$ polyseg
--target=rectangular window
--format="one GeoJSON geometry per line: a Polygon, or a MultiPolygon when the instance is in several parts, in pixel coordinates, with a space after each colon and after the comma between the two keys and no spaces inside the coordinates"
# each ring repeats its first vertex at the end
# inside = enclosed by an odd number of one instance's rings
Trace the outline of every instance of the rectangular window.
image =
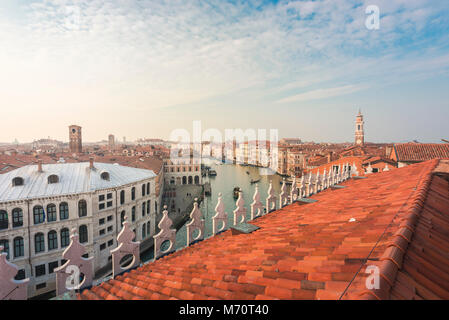
{"type": "Polygon", "coordinates": [[[103,218],[99,220],[99,225],[103,225],[105,223],[105,219],[103,218]]]}
{"type": "Polygon", "coordinates": [[[105,229],[103,229],[99,231],[99,234],[100,236],[105,234],[105,229]]]}
{"type": "Polygon", "coordinates": [[[113,202],[112,201],[108,201],[110,202],[107,202],[107,207],[112,207],[113,206],[113,202]]]}
{"type": "Polygon", "coordinates": [[[99,198],[99,202],[101,202],[105,200],[105,196],[104,195],[100,195],[99,198]]]}
{"type": "Polygon", "coordinates": [[[113,240],[109,240],[108,243],[108,247],[112,246],[113,244],[113,240]]]}
{"type": "Polygon", "coordinates": [[[107,199],[112,199],[113,195],[112,193],[108,193],[107,195],[107,199]]]}
{"type": "Polygon", "coordinates": [[[107,221],[112,221],[113,219],[113,215],[111,215],[107,217],[107,221]]]}
{"type": "Polygon", "coordinates": [[[112,232],[113,230],[113,226],[109,226],[107,229],[108,232],[112,232]]]}
{"type": "Polygon", "coordinates": [[[42,276],[46,274],[45,265],[46,264],[41,264],[43,265],[39,265],[35,267],[35,271],[36,277],[38,277],[42,276]]]}
{"type": "Polygon", "coordinates": [[[37,285],[36,286],[36,290],[38,290],[42,289],[46,287],[46,283],[45,282],[37,285]]]}
{"type": "Polygon", "coordinates": [[[51,262],[48,264],[49,270],[49,274],[50,274],[54,273],[54,269],[58,267],[58,261],[53,261],[55,262],[51,262]]]}
{"type": "Polygon", "coordinates": [[[99,206],[99,210],[103,210],[105,208],[105,204],[104,203],[100,203],[99,206]]]}
{"type": "Polygon", "coordinates": [[[106,244],[104,243],[105,244],[101,244],[100,247],[100,251],[104,250],[105,248],[106,250],[106,244]]]}

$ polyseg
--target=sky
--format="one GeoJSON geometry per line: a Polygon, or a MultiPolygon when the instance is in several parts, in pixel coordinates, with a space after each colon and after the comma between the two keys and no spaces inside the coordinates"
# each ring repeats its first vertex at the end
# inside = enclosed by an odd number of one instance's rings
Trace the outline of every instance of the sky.
{"type": "Polygon", "coordinates": [[[119,139],[168,138],[173,130],[182,128],[192,131],[192,121],[200,119],[203,129],[214,128],[223,131],[228,128],[279,129],[279,137],[293,137],[315,142],[342,142],[354,140],[355,117],[360,108],[364,114],[366,140],[370,142],[439,142],[443,138],[449,139],[449,2],[438,0],[366,0],[279,1],[169,0],[0,0],[0,142],[26,142],[49,137],[68,142],[68,125],[75,124],[83,126],[83,141],[100,141],[112,133],[119,139]],[[369,16],[365,11],[369,5],[376,5],[380,12],[379,30],[370,30],[364,25],[369,16]]]}

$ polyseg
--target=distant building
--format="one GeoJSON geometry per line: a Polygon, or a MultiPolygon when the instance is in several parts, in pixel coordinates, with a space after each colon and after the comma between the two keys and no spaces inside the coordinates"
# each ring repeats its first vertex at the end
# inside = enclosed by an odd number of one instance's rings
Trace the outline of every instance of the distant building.
{"type": "Polygon", "coordinates": [[[69,126],[69,148],[71,153],[82,153],[82,134],[81,127],[76,125],[73,125],[69,126]]]}
{"type": "Polygon", "coordinates": [[[165,145],[165,142],[161,139],[139,139],[135,142],[139,145],[142,146],[157,145],[161,145],[161,146],[165,145]]]}
{"type": "Polygon", "coordinates": [[[293,145],[298,145],[302,144],[302,140],[298,138],[283,138],[280,140],[280,144],[293,145]]]}
{"type": "Polygon", "coordinates": [[[358,146],[364,146],[365,142],[364,131],[364,123],[363,116],[361,113],[361,111],[360,110],[356,118],[355,140],[355,145],[358,146]]]}
{"type": "Polygon", "coordinates": [[[114,135],[110,134],[108,137],[108,143],[110,148],[114,147],[115,143],[115,139],[114,135]]]}
{"type": "Polygon", "coordinates": [[[391,152],[390,158],[398,163],[398,167],[403,167],[408,165],[433,159],[449,159],[449,144],[434,144],[412,143],[405,143],[401,144],[394,144],[393,148],[391,152]]]}

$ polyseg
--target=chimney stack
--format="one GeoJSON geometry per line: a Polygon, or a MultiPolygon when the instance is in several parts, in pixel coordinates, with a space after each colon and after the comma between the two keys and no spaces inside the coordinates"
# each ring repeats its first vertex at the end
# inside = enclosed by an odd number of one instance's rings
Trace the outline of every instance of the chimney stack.
{"type": "Polygon", "coordinates": [[[94,168],[94,158],[93,157],[89,157],[89,164],[90,162],[89,168],[92,169],[94,168]]]}
{"type": "Polygon", "coordinates": [[[42,159],[38,159],[38,172],[41,173],[43,172],[42,165],[42,159]]]}

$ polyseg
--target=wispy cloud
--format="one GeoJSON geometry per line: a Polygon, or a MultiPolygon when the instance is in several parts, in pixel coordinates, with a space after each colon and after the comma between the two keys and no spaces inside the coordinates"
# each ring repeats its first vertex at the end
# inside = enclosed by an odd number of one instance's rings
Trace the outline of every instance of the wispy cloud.
{"type": "Polygon", "coordinates": [[[348,85],[339,87],[318,89],[310,91],[284,98],[278,101],[278,103],[300,102],[312,100],[322,99],[326,99],[330,98],[350,94],[365,88],[362,86],[348,85]]]}
{"type": "Polygon", "coordinates": [[[15,6],[22,14],[14,17],[10,7],[0,11],[0,94],[20,110],[26,110],[30,104],[40,105],[43,110],[60,112],[60,105],[77,106],[78,114],[87,116],[95,108],[98,117],[112,109],[151,110],[167,106],[194,104],[201,101],[232,95],[243,88],[258,92],[261,102],[271,101],[285,103],[316,100],[350,94],[367,87],[393,81],[400,82],[406,75],[407,79],[428,77],[448,67],[447,52],[449,21],[449,5],[444,1],[410,0],[376,0],[382,15],[380,30],[373,32],[366,29],[364,8],[373,1],[356,0],[288,1],[269,2],[256,0],[231,2],[219,0],[202,1],[116,0],[29,0],[21,7],[15,6]]]}

